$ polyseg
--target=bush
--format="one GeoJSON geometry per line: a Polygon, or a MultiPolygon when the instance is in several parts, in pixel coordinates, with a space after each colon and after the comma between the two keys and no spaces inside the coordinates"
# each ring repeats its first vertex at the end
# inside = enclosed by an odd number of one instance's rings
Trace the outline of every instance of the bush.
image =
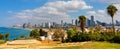
{"type": "Polygon", "coordinates": [[[9,39],[10,33],[8,33],[4,35],[5,37],[5,41],[8,41],[9,39]]]}
{"type": "Polygon", "coordinates": [[[101,38],[101,34],[99,33],[91,33],[93,34],[89,34],[89,37],[91,41],[99,41],[101,38]]]}
{"type": "Polygon", "coordinates": [[[101,39],[100,37],[99,41],[108,41],[109,39],[108,40],[107,36],[103,35],[101,35],[101,39]]]}
{"type": "Polygon", "coordinates": [[[4,34],[0,34],[0,39],[4,39],[4,34]]]}
{"type": "Polygon", "coordinates": [[[89,34],[81,33],[82,32],[77,32],[72,38],[68,38],[67,41],[70,41],[71,39],[71,42],[79,42],[86,41],[90,41],[89,34]]]}
{"type": "Polygon", "coordinates": [[[12,40],[18,40],[20,38],[15,38],[12,40]]]}
{"type": "Polygon", "coordinates": [[[86,33],[82,33],[76,30],[74,30],[74,28],[70,30],[69,29],[67,33],[68,35],[67,39],[64,41],[71,42],[75,42],[88,41],[106,41],[111,42],[120,43],[120,33],[118,31],[118,34],[117,32],[115,36],[115,33],[111,32],[112,31],[106,32],[100,32],[86,33]]]}
{"type": "Polygon", "coordinates": [[[0,44],[6,43],[4,41],[4,40],[0,40],[0,44]]]}
{"type": "Polygon", "coordinates": [[[74,36],[77,35],[78,31],[76,27],[72,28],[70,28],[67,32],[67,37],[66,42],[71,42],[75,39],[73,38],[77,38],[74,36]]]}
{"type": "Polygon", "coordinates": [[[82,38],[80,37],[82,37],[81,34],[82,33],[76,33],[71,39],[72,42],[77,42],[82,40],[82,38]]]}
{"type": "Polygon", "coordinates": [[[35,29],[30,32],[30,37],[36,38],[40,36],[40,33],[38,29],[35,29]]]}
{"type": "Polygon", "coordinates": [[[120,33],[119,35],[115,35],[111,40],[111,42],[118,43],[120,43],[120,33]]]}
{"type": "Polygon", "coordinates": [[[23,35],[21,35],[20,38],[25,38],[25,36],[23,35]]]}
{"type": "Polygon", "coordinates": [[[54,41],[61,41],[57,38],[54,38],[53,42],[54,41]]]}

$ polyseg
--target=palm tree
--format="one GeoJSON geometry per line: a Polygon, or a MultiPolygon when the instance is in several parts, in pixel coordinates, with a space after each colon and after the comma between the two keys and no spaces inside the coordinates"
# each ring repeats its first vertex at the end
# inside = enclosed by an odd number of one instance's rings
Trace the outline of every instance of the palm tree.
{"type": "Polygon", "coordinates": [[[115,34],[114,22],[114,18],[113,20],[114,14],[119,10],[113,5],[109,5],[107,8],[107,13],[111,16],[112,20],[112,25],[113,31],[115,34]]]}
{"type": "Polygon", "coordinates": [[[84,32],[84,28],[86,24],[86,17],[84,15],[80,15],[82,16],[79,16],[80,27],[82,31],[82,34],[84,32]]]}

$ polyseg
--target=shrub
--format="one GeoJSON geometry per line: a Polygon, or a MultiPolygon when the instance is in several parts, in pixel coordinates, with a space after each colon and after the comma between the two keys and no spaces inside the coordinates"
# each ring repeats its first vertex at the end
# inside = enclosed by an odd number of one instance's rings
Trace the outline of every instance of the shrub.
{"type": "Polygon", "coordinates": [[[99,41],[109,41],[111,39],[108,39],[109,37],[105,35],[101,35],[101,39],[100,37],[99,41]]]}
{"type": "Polygon", "coordinates": [[[67,35],[68,33],[68,38],[65,40],[68,42],[75,42],[88,41],[106,41],[111,42],[120,43],[120,33],[118,31],[115,36],[115,33],[111,32],[112,31],[104,32],[106,31],[102,32],[98,32],[88,33],[82,33],[73,29],[70,30],[68,30],[67,35]]]}
{"type": "Polygon", "coordinates": [[[91,41],[99,41],[101,37],[101,34],[96,32],[97,33],[93,33],[89,34],[89,37],[91,41]]]}
{"type": "Polygon", "coordinates": [[[77,35],[78,30],[77,29],[76,27],[72,28],[67,31],[67,37],[66,41],[68,42],[72,42],[75,37],[73,36],[77,35]]]}
{"type": "Polygon", "coordinates": [[[4,39],[4,34],[0,34],[0,39],[4,39]]]}
{"type": "Polygon", "coordinates": [[[30,32],[30,37],[36,38],[40,36],[39,30],[37,29],[35,29],[30,32]]]}
{"type": "Polygon", "coordinates": [[[9,39],[10,34],[8,33],[4,35],[5,37],[5,41],[8,41],[9,39]]]}
{"type": "Polygon", "coordinates": [[[71,41],[72,39],[72,42],[76,42],[89,41],[90,40],[89,35],[90,34],[80,33],[82,32],[78,32],[72,37],[71,41]]]}
{"type": "Polygon", "coordinates": [[[55,39],[59,39],[58,40],[62,41],[65,36],[66,35],[64,30],[60,29],[57,29],[53,32],[55,32],[53,35],[54,40],[55,39]]]}
{"type": "Polygon", "coordinates": [[[110,40],[115,43],[120,43],[120,33],[119,35],[116,35],[110,40]]]}
{"type": "Polygon", "coordinates": [[[25,38],[25,36],[23,35],[21,35],[20,38],[25,38]]]}
{"type": "Polygon", "coordinates": [[[72,42],[77,42],[82,40],[82,38],[80,37],[82,37],[81,34],[82,33],[76,33],[71,39],[72,42]]]}
{"type": "Polygon", "coordinates": [[[15,38],[12,40],[18,40],[20,38],[15,38]]]}
{"type": "Polygon", "coordinates": [[[6,43],[4,41],[4,40],[0,40],[0,44],[6,43]]]}

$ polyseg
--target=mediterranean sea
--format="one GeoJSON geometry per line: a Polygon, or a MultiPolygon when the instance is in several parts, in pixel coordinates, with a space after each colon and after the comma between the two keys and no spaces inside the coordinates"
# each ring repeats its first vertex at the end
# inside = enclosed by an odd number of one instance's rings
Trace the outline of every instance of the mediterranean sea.
{"type": "Polygon", "coordinates": [[[26,37],[29,37],[30,33],[30,30],[21,28],[14,28],[4,27],[0,27],[0,34],[5,34],[9,33],[10,35],[9,36],[9,40],[12,40],[16,38],[20,38],[21,35],[22,37],[22,35],[26,37]]]}

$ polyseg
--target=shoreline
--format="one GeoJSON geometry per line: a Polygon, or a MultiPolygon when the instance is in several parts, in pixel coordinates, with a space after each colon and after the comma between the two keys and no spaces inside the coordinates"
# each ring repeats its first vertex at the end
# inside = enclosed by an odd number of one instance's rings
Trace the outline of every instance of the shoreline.
{"type": "Polygon", "coordinates": [[[17,29],[27,30],[32,31],[34,29],[30,28],[26,28],[14,27],[0,27],[1,28],[6,28],[17,29]]]}
{"type": "Polygon", "coordinates": [[[11,27],[0,27],[2,29],[4,29],[0,31],[0,34],[4,34],[9,33],[10,34],[9,39],[10,41],[17,38],[21,38],[19,37],[23,35],[26,37],[29,37],[29,35],[32,30],[32,29],[27,28],[23,28],[11,27]]]}

